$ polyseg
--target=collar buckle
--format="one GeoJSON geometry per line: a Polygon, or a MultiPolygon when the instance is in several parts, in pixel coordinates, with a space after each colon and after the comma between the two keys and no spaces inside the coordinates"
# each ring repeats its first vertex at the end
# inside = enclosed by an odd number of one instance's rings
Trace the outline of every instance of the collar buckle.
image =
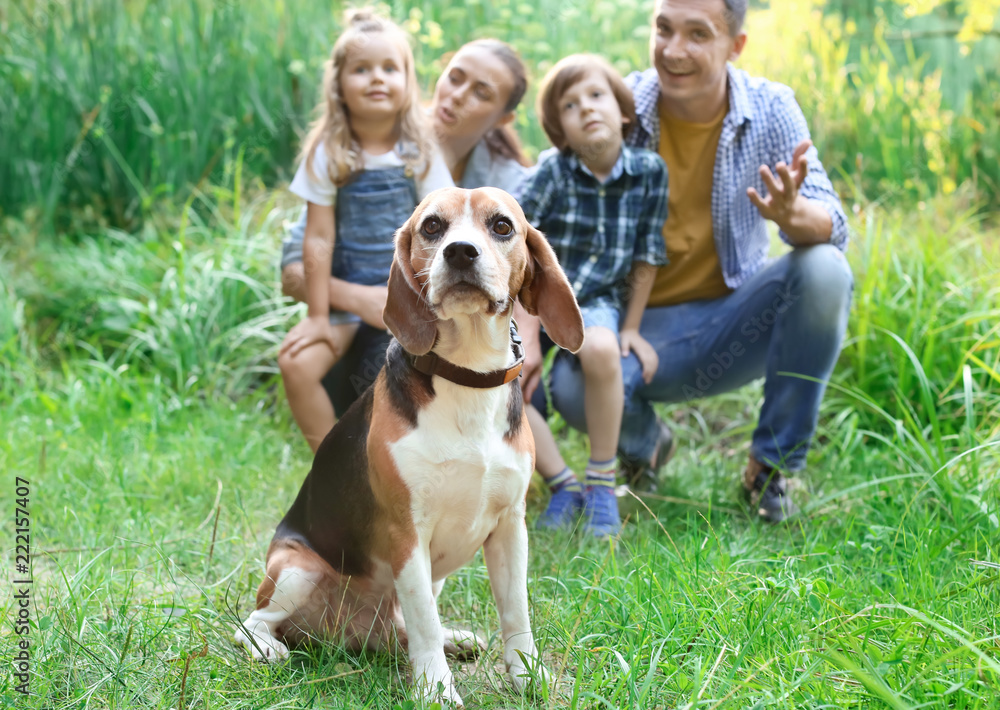
{"type": "Polygon", "coordinates": [[[516,322],[511,318],[510,329],[511,349],[515,357],[515,362],[509,367],[486,373],[482,373],[452,364],[432,352],[419,356],[407,354],[412,365],[417,371],[429,376],[437,375],[462,386],[483,389],[498,387],[509,383],[521,376],[525,357],[522,341],[517,331],[516,322]]]}

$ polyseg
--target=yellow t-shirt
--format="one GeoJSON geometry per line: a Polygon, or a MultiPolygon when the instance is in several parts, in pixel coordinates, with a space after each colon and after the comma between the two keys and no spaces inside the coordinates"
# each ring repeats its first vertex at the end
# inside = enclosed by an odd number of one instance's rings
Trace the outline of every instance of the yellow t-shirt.
{"type": "Polygon", "coordinates": [[[663,231],[669,263],[657,271],[648,306],[664,306],[700,299],[716,298],[731,292],[724,281],[713,237],[711,202],[715,158],[725,116],[728,110],[728,103],[721,113],[709,123],[689,123],[667,116],[661,107],[659,111],[660,133],[658,152],[667,164],[669,181],[668,216],[663,231]]]}

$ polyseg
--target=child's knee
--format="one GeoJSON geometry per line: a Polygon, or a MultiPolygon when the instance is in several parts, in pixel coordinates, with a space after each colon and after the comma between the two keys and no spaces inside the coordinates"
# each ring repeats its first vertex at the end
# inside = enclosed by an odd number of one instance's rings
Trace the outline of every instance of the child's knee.
{"type": "Polygon", "coordinates": [[[298,356],[293,356],[287,351],[280,354],[278,358],[278,364],[282,377],[285,381],[298,379],[301,375],[301,368],[298,356]]]}
{"type": "Polygon", "coordinates": [[[286,383],[301,384],[314,384],[319,383],[335,361],[331,351],[325,343],[314,343],[300,351],[293,356],[288,352],[280,354],[278,358],[278,363],[283,379],[286,383]]]}
{"type": "Polygon", "coordinates": [[[621,349],[616,333],[604,327],[593,326],[586,329],[584,345],[577,354],[586,373],[602,373],[613,374],[621,371],[621,349]]]}

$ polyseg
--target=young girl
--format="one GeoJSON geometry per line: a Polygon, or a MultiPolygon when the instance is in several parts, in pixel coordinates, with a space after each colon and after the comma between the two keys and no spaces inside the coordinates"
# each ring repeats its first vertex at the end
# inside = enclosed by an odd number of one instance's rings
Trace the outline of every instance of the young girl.
{"type": "MultiPolygon", "coordinates": [[[[487,186],[498,187],[517,196],[525,180],[533,171],[512,126],[516,110],[527,90],[527,70],[514,49],[498,39],[478,39],[464,45],[451,58],[437,83],[431,103],[427,110],[443,158],[457,186],[470,189],[487,186]]],[[[363,321],[350,347],[322,381],[337,414],[341,415],[374,380],[381,366],[390,337],[380,319],[385,300],[385,288],[364,286],[332,279],[331,303],[334,308],[348,305],[363,321]]],[[[299,301],[306,302],[302,247],[308,211],[304,208],[282,244],[281,267],[283,293],[299,301]]]]}
{"type": "Polygon", "coordinates": [[[300,165],[289,189],[307,201],[307,219],[303,246],[308,316],[290,331],[279,352],[279,364],[292,413],[314,453],[335,422],[334,410],[321,384],[322,377],[348,348],[361,321],[360,309],[340,311],[330,308],[331,277],[370,287],[386,287],[393,254],[393,235],[427,193],[453,184],[448,168],[434,147],[422,112],[408,37],[398,26],[366,9],[348,11],[345,30],[335,44],[324,72],[320,118],[313,124],[304,144],[300,165]]]}

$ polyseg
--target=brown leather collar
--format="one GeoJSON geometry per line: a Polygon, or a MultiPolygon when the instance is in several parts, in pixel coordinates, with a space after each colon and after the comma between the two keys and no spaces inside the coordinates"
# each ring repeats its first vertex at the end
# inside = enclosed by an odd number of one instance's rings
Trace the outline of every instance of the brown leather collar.
{"type": "Polygon", "coordinates": [[[455,365],[441,358],[433,352],[420,356],[409,355],[411,363],[416,370],[430,376],[437,375],[452,382],[463,386],[482,389],[498,387],[510,383],[520,375],[524,361],[524,355],[521,339],[517,333],[516,324],[512,318],[510,326],[511,347],[516,359],[515,363],[510,367],[489,372],[483,373],[455,365]]]}

